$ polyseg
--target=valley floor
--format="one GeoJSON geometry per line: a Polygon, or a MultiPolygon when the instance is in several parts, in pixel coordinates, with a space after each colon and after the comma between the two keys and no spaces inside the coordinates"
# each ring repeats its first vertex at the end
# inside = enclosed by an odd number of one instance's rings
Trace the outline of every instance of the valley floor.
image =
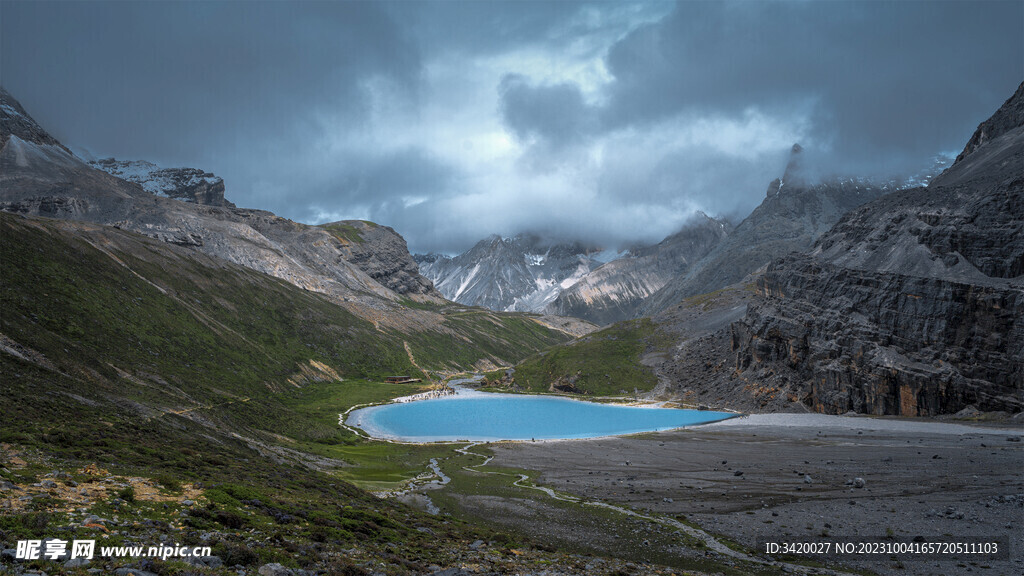
{"type": "MultiPolygon", "coordinates": [[[[766,542],[908,541],[919,535],[929,542],[941,538],[986,538],[1010,545],[1003,560],[973,560],[969,558],[895,561],[886,556],[833,555],[814,559],[880,574],[955,574],[959,573],[1018,574],[1024,570],[1024,487],[1022,427],[991,428],[931,421],[782,414],[751,416],[673,432],[620,438],[492,445],[494,467],[529,470],[537,483],[570,494],[686,520],[747,550],[763,550],[766,542]]],[[[502,499],[480,496],[460,496],[460,509],[480,517],[533,530],[563,544],[614,550],[619,537],[612,531],[578,522],[571,514],[554,513],[555,502],[538,494],[531,499],[502,499]]],[[[626,538],[647,548],[625,553],[673,565],[673,542],[655,536],[664,531],[653,524],[638,522],[626,538]]]]}

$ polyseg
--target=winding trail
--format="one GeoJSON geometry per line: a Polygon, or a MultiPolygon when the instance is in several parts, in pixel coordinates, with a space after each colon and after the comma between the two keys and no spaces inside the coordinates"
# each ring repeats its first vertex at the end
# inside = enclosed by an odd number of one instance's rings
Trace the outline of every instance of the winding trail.
{"type": "Polygon", "coordinates": [[[434,384],[434,381],[430,377],[430,373],[425,370],[419,366],[416,362],[410,347],[407,341],[403,341],[403,345],[411,364],[418,370],[423,374],[426,379],[430,384],[434,384]]]}

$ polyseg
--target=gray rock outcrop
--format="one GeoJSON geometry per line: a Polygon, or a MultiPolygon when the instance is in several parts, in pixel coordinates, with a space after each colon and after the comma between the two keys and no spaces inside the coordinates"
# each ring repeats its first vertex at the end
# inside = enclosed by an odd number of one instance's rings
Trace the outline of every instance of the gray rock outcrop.
{"type": "Polygon", "coordinates": [[[353,220],[320,225],[339,241],[342,257],[358,267],[372,278],[400,295],[415,294],[436,294],[431,281],[420,274],[418,265],[409,252],[405,240],[392,228],[365,221],[353,220]]]}
{"type": "Polygon", "coordinates": [[[1020,412],[1024,407],[1024,114],[1024,90],[1019,89],[992,119],[982,124],[956,162],[927,187],[896,192],[852,211],[823,236],[809,253],[791,255],[772,263],[756,284],[761,300],[750,306],[744,319],[731,325],[736,372],[750,379],[762,378],[794,395],[814,410],[831,413],[855,412],[917,416],[955,413],[971,404],[985,411],[1020,412]]]}
{"type": "Polygon", "coordinates": [[[90,166],[104,171],[124,180],[138,184],[147,191],[157,195],[203,205],[215,206],[236,207],[225,199],[225,187],[223,179],[213,174],[194,168],[162,168],[152,163],[144,161],[125,161],[109,158],[90,162],[90,166]]]}
{"type": "Polygon", "coordinates": [[[712,218],[700,213],[679,231],[653,246],[642,247],[631,251],[627,256],[609,262],[592,271],[561,293],[545,310],[550,313],[581,318],[602,325],[635,317],[645,301],[674,279],[686,274],[690,267],[727,239],[733,227],[725,221],[712,218]]]}
{"type": "Polygon", "coordinates": [[[676,304],[684,298],[713,291],[737,282],[774,259],[794,251],[804,251],[810,248],[816,239],[838,221],[842,215],[895,189],[889,184],[880,184],[861,178],[837,178],[815,181],[806,176],[802,148],[797,144],[792,147],[791,156],[783,177],[770,183],[765,200],[708,254],[683,274],[669,281],[641,307],[641,314],[651,315],[676,304]]]}

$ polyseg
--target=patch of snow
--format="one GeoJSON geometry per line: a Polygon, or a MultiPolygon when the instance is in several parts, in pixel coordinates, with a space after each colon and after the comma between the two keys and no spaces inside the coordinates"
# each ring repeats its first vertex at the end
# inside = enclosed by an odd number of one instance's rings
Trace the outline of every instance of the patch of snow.
{"type": "Polygon", "coordinates": [[[23,115],[19,113],[16,109],[11,106],[7,104],[0,103],[0,107],[3,111],[11,116],[24,117],[23,115]]]}
{"type": "Polygon", "coordinates": [[[524,258],[528,266],[539,266],[544,264],[547,258],[547,253],[543,254],[524,254],[524,258]]]}
{"type": "Polygon", "coordinates": [[[111,159],[88,162],[92,167],[105,171],[124,180],[139,184],[147,191],[159,196],[168,197],[168,191],[177,189],[181,187],[191,187],[202,183],[215,184],[223,181],[220,177],[196,169],[184,168],[176,168],[166,169],[147,161],[120,161],[111,159]]]}
{"type": "Polygon", "coordinates": [[[478,262],[463,281],[452,299],[453,300],[457,300],[461,294],[462,294],[479,271],[480,267],[478,262]]]}

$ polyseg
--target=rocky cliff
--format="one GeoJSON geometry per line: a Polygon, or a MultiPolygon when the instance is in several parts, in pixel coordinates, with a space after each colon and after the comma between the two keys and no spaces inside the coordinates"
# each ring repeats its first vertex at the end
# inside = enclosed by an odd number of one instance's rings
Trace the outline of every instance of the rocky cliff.
{"type": "Polygon", "coordinates": [[[90,166],[97,168],[127,181],[139,184],[143,189],[156,195],[204,205],[234,207],[235,205],[224,198],[225,189],[224,180],[214,174],[193,168],[162,168],[152,163],[144,161],[125,161],[108,158],[89,162],[90,166]]]}
{"type": "Polygon", "coordinates": [[[400,295],[413,294],[435,294],[432,283],[419,273],[419,268],[409,252],[405,240],[392,228],[365,221],[352,220],[320,225],[339,241],[342,257],[358,267],[372,278],[400,295]]]}
{"type": "Polygon", "coordinates": [[[771,382],[775,387],[817,411],[833,413],[852,411],[875,414],[932,415],[956,412],[971,404],[982,410],[1021,411],[1024,406],[1024,116],[1020,115],[1024,94],[1020,88],[989,121],[982,124],[956,162],[927,187],[896,192],[852,211],[823,236],[809,253],[792,255],[772,263],[755,285],[760,298],[730,330],[736,374],[748,381],[771,382]]]}

